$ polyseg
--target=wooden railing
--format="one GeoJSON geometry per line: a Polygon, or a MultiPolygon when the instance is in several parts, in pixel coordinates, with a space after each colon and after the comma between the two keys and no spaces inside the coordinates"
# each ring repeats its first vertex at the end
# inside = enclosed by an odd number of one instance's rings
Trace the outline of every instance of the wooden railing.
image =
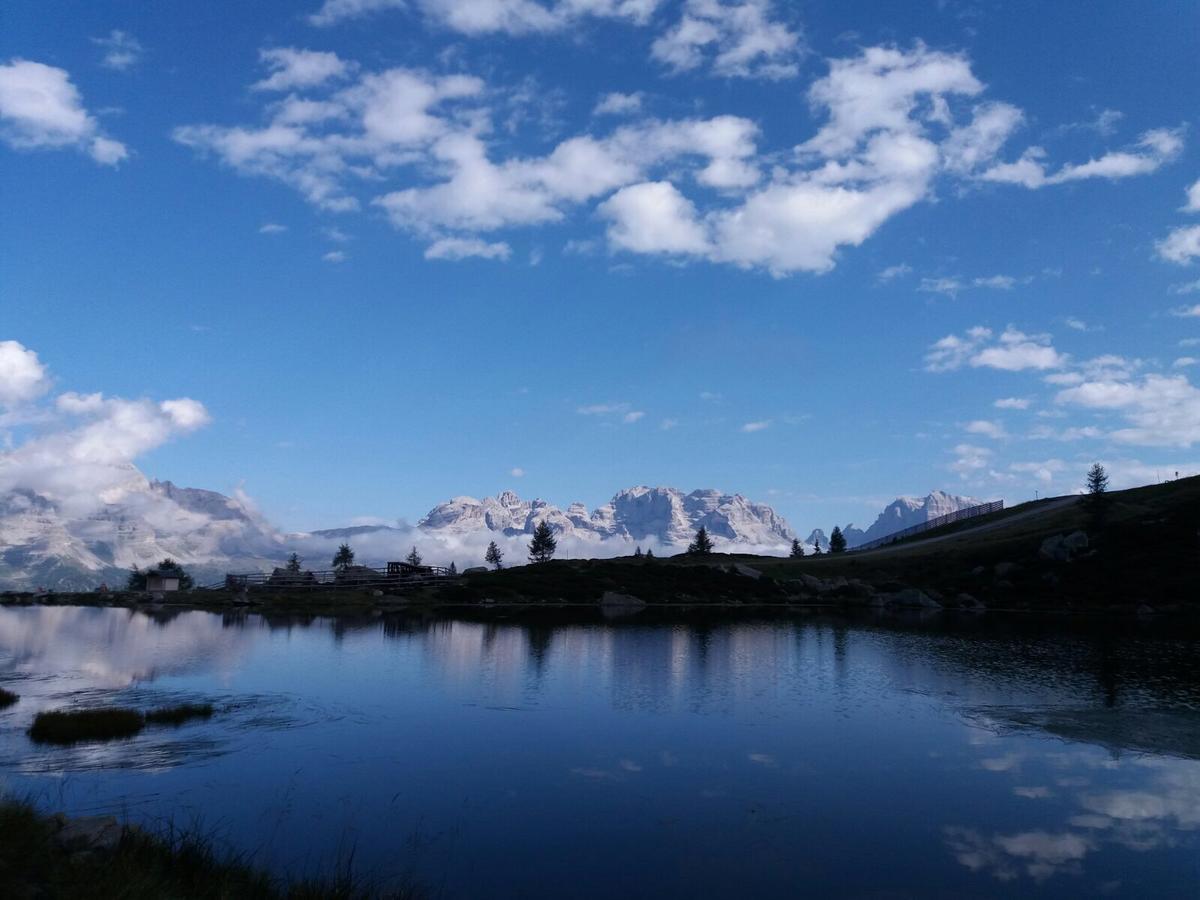
{"type": "Polygon", "coordinates": [[[853,548],[854,551],[868,550],[893,543],[899,540],[952,523],[1002,510],[1004,506],[1003,500],[999,500],[956,511],[885,536],[853,548]]]}

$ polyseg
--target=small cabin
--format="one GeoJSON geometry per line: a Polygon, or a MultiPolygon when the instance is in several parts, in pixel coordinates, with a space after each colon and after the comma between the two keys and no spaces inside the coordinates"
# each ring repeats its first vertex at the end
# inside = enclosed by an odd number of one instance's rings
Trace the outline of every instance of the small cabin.
{"type": "Polygon", "coordinates": [[[155,570],[146,571],[146,590],[150,592],[171,592],[180,590],[180,576],[178,572],[171,570],[155,570]]]}

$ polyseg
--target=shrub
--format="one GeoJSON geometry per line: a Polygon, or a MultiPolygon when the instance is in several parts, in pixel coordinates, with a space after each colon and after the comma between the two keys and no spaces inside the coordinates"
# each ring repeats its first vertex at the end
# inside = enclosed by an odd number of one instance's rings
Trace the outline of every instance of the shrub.
{"type": "Polygon", "coordinates": [[[85,741],[121,739],[135,736],[144,728],[145,720],[140,712],[125,708],[112,707],[75,711],[50,711],[37,714],[29,731],[30,738],[39,742],[67,744],[85,741]]]}

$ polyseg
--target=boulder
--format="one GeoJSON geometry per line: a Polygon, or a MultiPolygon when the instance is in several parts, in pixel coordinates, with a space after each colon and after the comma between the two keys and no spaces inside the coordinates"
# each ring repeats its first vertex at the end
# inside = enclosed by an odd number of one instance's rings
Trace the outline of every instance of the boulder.
{"type": "Polygon", "coordinates": [[[120,842],[123,830],[115,817],[109,816],[93,816],[69,819],[58,832],[56,838],[60,845],[68,851],[87,851],[92,850],[110,852],[116,849],[120,842]]]}
{"type": "Polygon", "coordinates": [[[466,569],[461,573],[464,575],[485,574],[490,570],[484,566],[475,566],[466,569]]]}
{"type": "Polygon", "coordinates": [[[907,588],[893,593],[881,596],[886,605],[927,609],[941,609],[942,605],[930,597],[924,592],[915,588],[907,588]]]}
{"type": "Polygon", "coordinates": [[[758,580],[762,577],[762,572],[749,566],[738,563],[733,565],[733,570],[736,574],[758,580]]]}
{"type": "Polygon", "coordinates": [[[818,594],[823,594],[828,592],[832,589],[830,584],[820,578],[804,573],[799,576],[801,581],[807,589],[818,594]]]}
{"type": "Polygon", "coordinates": [[[1089,548],[1089,540],[1087,534],[1080,529],[1067,535],[1056,535],[1046,538],[1042,543],[1039,550],[1039,555],[1044,559],[1060,562],[1068,562],[1089,548]]]}

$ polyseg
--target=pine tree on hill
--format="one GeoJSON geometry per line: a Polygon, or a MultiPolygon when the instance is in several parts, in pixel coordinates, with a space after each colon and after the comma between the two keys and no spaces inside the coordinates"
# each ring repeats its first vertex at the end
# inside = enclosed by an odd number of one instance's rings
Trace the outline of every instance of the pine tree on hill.
{"type": "Polygon", "coordinates": [[[550,527],[543,519],[534,530],[533,540],[528,544],[529,558],[530,563],[543,563],[549,561],[555,553],[557,542],[550,527]]]}
{"type": "Polygon", "coordinates": [[[456,565],[454,561],[451,561],[448,570],[448,575],[452,577],[458,574],[456,565]]]}
{"type": "Polygon", "coordinates": [[[302,564],[303,560],[299,557],[297,553],[293,552],[290,555],[286,564],[285,568],[288,573],[295,574],[300,574],[302,570],[302,564]]]}
{"type": "Polygon", "coordinates": [[[503,553],[494,541],[490,541],[485,556],[485,562],[492,566],[496,571],[502,568],[503,553]]]}
{"type": "Polygon", "coordinates": [[[1086,482],[1087,492],[1090,495],[1100,495],[1106,492],[1109,480],[1105,469],[1100,463],[1095,463],[1091,468],[1087,474],[1086,482]]]}
{"type": "Polygon", "coordinates": [[[706,528],[702,526],[697,532],[693,541],[688,547],[686,552],[690,555],[704,556],[709,555],[713,552],[713,544],[707,533],[706,528]]]}
{"type": "Polygon", "coordinates": [[[645,560],[651,560],[655,558],[652,549],[648,548],[645,554],[645,560]]]}
{"type": "Polygon", "coordinates": [[[634,555],[633,553],[634,558],[643,558],[643,552],[639,544],[635,549],[634,555]]]}
{"type": "Polygon", "coordinates": [[[800,558],[804,556],[804,552],[802,544],[800,543],[798,539],[794,538],[791,545],[790,556],[792,558],[800,558]]]}
{"type": "Polygon", "coordinates": [[[354,564],[355,553],[347,543],[342,543],[332,560],[332,565],[335,570],[341,572],[354,564]]]}
{"type": "Polygon", "coordinates": [[[406,562],[413,567],[419,567],[422,563],[422,558],[414,544],[414,546],[406,558],[406,562]]]}
{"type": "Polygon", "coordinates": [[[847,542],[839,526],[835,526],[830,536],[829,543],[829,549],[831,553],[840,553],[845,551],[847,547],[847,542]]]}

